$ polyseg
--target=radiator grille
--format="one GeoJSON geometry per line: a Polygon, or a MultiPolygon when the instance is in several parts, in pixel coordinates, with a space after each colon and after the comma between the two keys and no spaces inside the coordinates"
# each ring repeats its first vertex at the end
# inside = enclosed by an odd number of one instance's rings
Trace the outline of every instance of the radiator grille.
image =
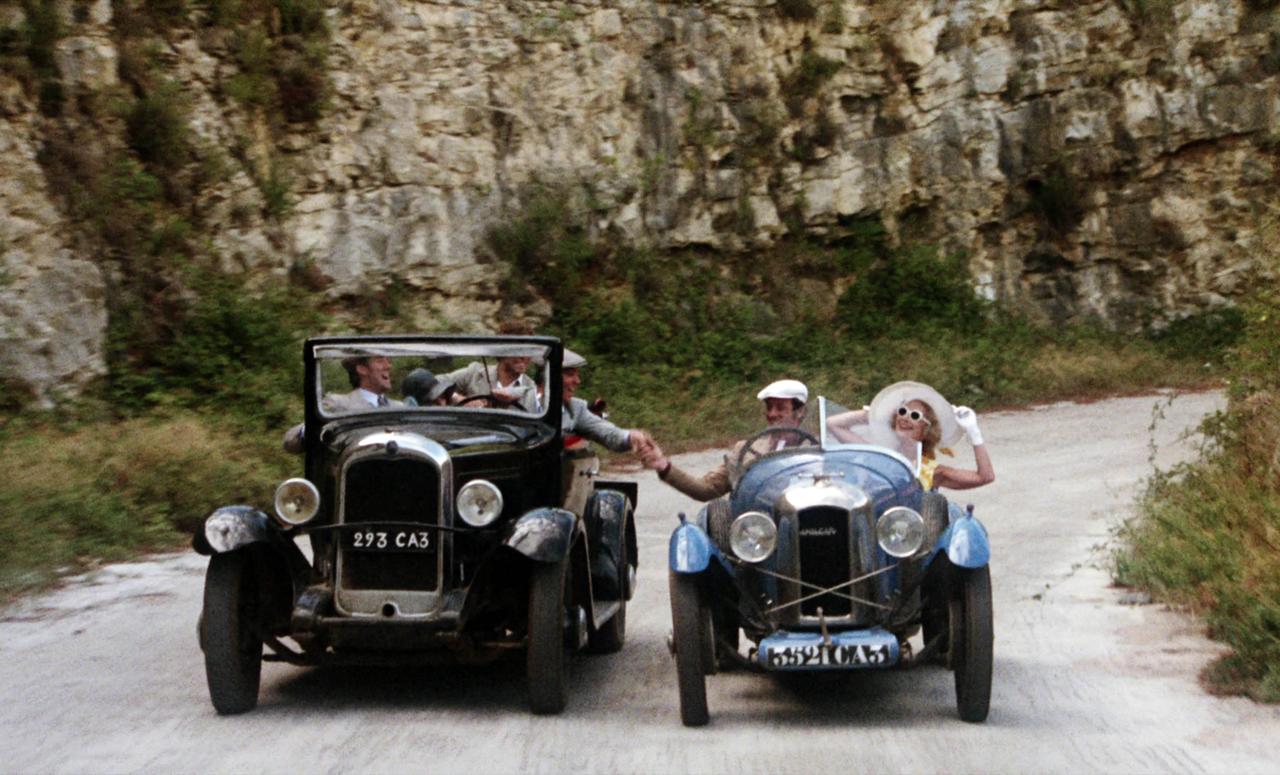
{"type": "MultiPolygon", "coordinates": [[[[439,519],[439,471],[433,463],[419,459],[379,457],[357,461],[346,469],[344,487],[344,511],[340,521],[346,524],[370,522],[408,522],[435,525],[439,519]]],[[[436,548],[440,546],[439,533],[432,533],[432,551],[407,553],[367,552],[343,549],[342,586],[348,589],[390,589],[420,591],[432,591],[438,588],[438,560],[436,548]]]]}
{"type": "MultiPolygon", "coordinates": [[[[817,507],[803,510],[798,515],[798,533],[800,578],[807,583],[824,588],[847,582],[852,576],[849,530],[850,513],[844,509],[829,507],[817,507]]],[[[852,601],[834,594],[824,594],[801,603],[801,615],[816,616],[820,606],[827,617],[849,616],[852,612],[852,601]]],[[[815,590],[803,588],[800,595],[810,594],[815,590]]],[[[848,594],[851,590],[846,586],[841,591],[848,594]]]]}

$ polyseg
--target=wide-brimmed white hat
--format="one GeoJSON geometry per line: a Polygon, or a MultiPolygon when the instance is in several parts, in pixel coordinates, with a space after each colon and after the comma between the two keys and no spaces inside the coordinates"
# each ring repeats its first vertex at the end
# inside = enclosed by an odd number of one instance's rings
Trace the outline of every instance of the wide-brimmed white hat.
{"type": "Polygon", "coordinates": [[[941,433],[940,447],[954,446],[965,434],[956,421],[953,407],[939,392],[926,384],[910,381],[901,381],[885,387],[873,399],[870,405],[868,421],[870,425],[871,442],[896,449],[900,441],[894,429],[894,423],[898,409],[910,401],[917,400],[927,404],[937,418],[941,433]]]}
{"type": "Polygon", "coordinates": [[[790,399],[798,400],[802,403],[808,403],[808,389],[801,381],[790,379],[784,379],[770,383],[757,394],[757,400],[764,400],[769,398],[790,399]]]}

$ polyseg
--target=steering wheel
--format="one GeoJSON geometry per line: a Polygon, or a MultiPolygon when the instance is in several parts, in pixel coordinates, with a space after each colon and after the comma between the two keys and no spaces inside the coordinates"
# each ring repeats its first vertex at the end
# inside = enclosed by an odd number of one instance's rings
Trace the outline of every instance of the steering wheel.
{"type": "Polygon", "coordinates": [[[738,454],[736,462],[736,469],[740,471],[772,450],[761,451],[754,448],[755,441],[765,437],[784,434],[793,437],[798,437],[800,441],[806,442],[815,446],[820,446],[820,440],[809,432],[797,427],[785,427],[777,426],[766,428],[750,437],[746,440],[738,454]]]}
{"type": "Polygon", "coordinates": [[[461,406],[472,403],[483,401],[487,402],[486,406],[497,408],[506,409],[515,408],[524,411],[524,406],[520,403],[518,399],[512,399],[493,393],[486,393],[462,397],[456,405],[461,406]]]}

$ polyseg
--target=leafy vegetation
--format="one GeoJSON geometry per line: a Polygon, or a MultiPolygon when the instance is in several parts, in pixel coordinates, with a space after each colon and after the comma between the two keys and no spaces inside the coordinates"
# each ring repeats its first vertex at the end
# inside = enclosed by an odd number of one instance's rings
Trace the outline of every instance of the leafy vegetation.
{"type": "Polygon", "coordinates": [[[281,452],[252,438],[212,430],[216,423],[195,414],[176,415],[90,423],[68,427],[51,418],[38,422],[10,419],[0,432],[0,465],[8,472],[0,494],[0,528],[8,538],[0,544],[0,598],[45,585],[61,573],[81,569],[99,561],[124,559],[142,550],[173,548],[215,507],[230,502],[259,500],[294,464],[281,452]]]}
{"type": "Polygon", "coordinates": [[[840,61],[824,57],[814,51],[806,50],[801,56],[797,64],[782,80],[782,89],[789,110],[792,116],[798,116],[802,114],[805,101],[816,96],[823,85],[835,75],[844,66],[840,61]]]}
{"type": "Polygon", "coordinates": [[[662,254],[635,247],[602,248],[593,242],[575,205],[575,191],[541,185],[528,193],[524,210],[489,233],[494,253],[513,264],[511,298],[544,296],[555,309],[545,328],[593,356],[584,392],[601,391],[627,423],[648,427],[673,449],[732,438],[758,423],[752,386],[784,375],[801,375],[813,388],[854,402],[867,400],[884,384],[907,378],[929,382],[957,401],[980,406],[1091,395],[1150,386],[1153,373],[1171,384],[1198,385],[1211,377],[1204,367],[1208,347],[1219,347],[1192,334],[1209,326],[1189,323],[1159,339],[1115,335],[1090,326],[1040,327],[973,295],[963,256],[941,254],[929,245],[891,246],[880,222],[870,219],[847,222],[823,245],[800,240],[737,261],[690,252],[662,254]],[[825,289],[833,283],[848,287],[833,310],[817,308],[810,283],[825,289]]]}
{"type": "Polygon", "coordinates": [[[328,98],[327,62],[329,54],[329,40],[322,0],[208,0],[206,25],[232,31],[231,45],[238,70],[225,85],[226,93],[247,107],[264,110],[267,116],[281,115],[289,122],[312,122],[321,116],[328,98]]]}
{"type": "Polygon", "coordinates": [[[36,94],[42,115],[53,117],[60,114],[65,98],[61,77],[54,55],[54,46],[65,33],[56,2],[52,0],[20,0],[24,18],[20,24],[12,28],[0,28],[0,70],[13,73],[29,92],[36,94]]]}
{"type": "MultiPolygon", "coordinates": [[[[1206,668],[1203,678],[1213,690],[1280,703],[1280,370],[1280,294],[1272,284],[1260,284],[1252,301],[1235,312],[1215,313],[1165,333],[1177,351],[1201,352],[1220,343],[1217,332],[1234,328],[1238,334],[1228,353],[1229,401],[1227,410],[1208,419],[1201,428],[1207,440],[1200,459],[1152,477],[1140,502],[1138,516],[1121,532],[1128,546],[1116,556],[1115,576],[1120,583],[1147,588],[1154,596],[1204,616],[1211,636],[1231,646],[1231,653],[1206,668]]],[[[1280,267],[1273,254],[1273,269],[1280,267]]]]}

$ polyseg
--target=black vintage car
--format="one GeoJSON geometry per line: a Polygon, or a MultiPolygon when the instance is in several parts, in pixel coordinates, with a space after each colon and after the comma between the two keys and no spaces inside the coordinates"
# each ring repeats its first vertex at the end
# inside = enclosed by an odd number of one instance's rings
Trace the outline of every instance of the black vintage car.
{"type": "Polygon", "coordinates": [[[193,538],[194,550],[210,556],[199,631],[212,703],[220,714],[245,712],[257,704],[262,659],[305,665],[351,662],[389,663],[444,660],[484,662],[518,651],[526,656],[530,708],[536,713],[557,713],[564,707],[566,656],[576,649],[612,653],[624,645],[626,606],[636,579],[635,484],[599,479],[599,460],[586,444],[567,445],[561,430],[561,344],[547,337],[380,336],[313,338],[304,345],[306,421],[290,435],[305,454],[305,475],[279,484],[271,508],[240,504],[216,509],[193,538]],[[535,377],[517,397],[497,384],[498,363],[535,377]],[[381,400],[356,390],[357,375],[371,372],[391,388],[381,400]],[[422,388],[424,372],[464,389],[447,398],[422,388]]]}

